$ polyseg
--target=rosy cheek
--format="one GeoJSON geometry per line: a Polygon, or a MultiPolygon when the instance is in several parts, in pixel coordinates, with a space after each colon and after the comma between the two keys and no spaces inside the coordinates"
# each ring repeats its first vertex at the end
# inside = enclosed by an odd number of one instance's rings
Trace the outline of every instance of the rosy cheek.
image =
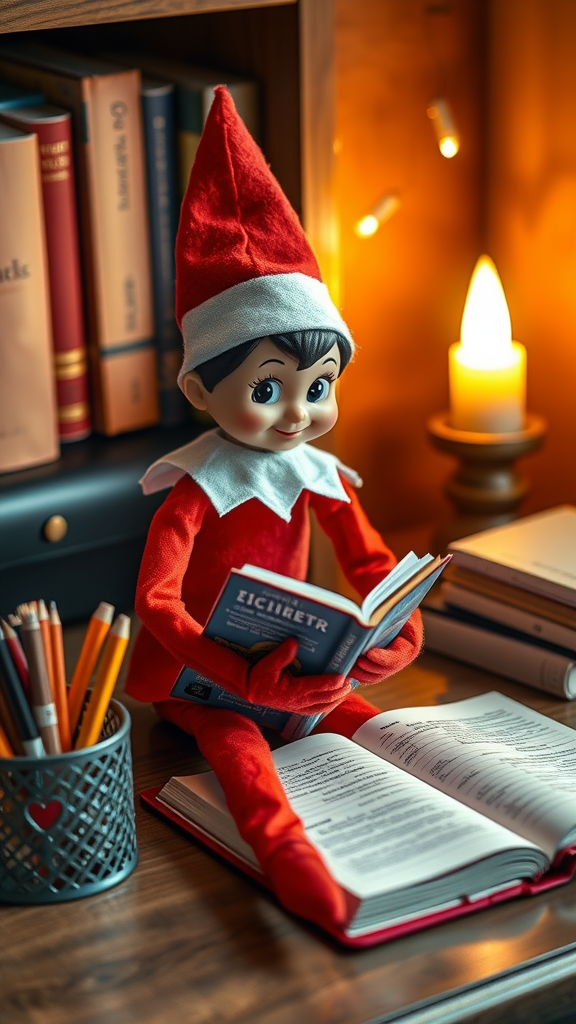
{"type": "Polygon", "coordinates": [[[256,410],[244,410],[239,417],[239,424],[243,430],[254,432],[262,429],[264,417],[256,410]]]}

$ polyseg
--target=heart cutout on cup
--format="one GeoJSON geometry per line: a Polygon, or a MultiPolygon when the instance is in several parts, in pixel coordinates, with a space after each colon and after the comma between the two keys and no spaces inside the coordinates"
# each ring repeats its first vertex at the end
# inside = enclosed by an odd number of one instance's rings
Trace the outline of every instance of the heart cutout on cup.
{"type": "Polygon", "coordinates": [[[60,817],[62,812],[62,805],[58,800],[53,800],[46,804],[42,804],[33,802],[26,807],[26,815],[32,825],[40,831],[48,831],[56,824],[60,817]]]}

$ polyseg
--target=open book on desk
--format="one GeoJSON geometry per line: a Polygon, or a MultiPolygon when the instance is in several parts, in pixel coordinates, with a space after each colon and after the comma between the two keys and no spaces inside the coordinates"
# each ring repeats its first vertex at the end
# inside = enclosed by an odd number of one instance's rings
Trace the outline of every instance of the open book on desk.
{"type": "MultiPolygon", "coordinates": [[[[500,694],[489,693],[447,705],[382,712],[361,727],[351,740],[331,733],[309,736],[273,752],[276,768],[291,803],[332,874],[347,894],[350,920],[341,932],[328,930],[347,945],[372,945],[515,897],[533,894],[568,881],[574,873],[576,858],[576,732],[500,694]]],[[[143,792],[144,801],[250,875],[266,884],[251,848],[241,839],[213,772],[170,779],[163,788],[143,792]]]]}
{"type": "MultiPolygon", "coordinates": [[[[289,667],[293,673],[308,675],[330,673],[349,675],[358,657],[370,648],[387,646],[397,635],[450,560],[451,556],[433,558],[430,553],[420,558],[410,551],[368,595],[360,607],[350,599],[320,587],[247,564],[231,571],[203,632],[216,642],[233,650],[253,664],[288,637],[295,637],[299,644],[295,662],[289,667]]],[[[293,714],[250,703],[232,694],[186,666],[179,675],[171,692],[171,696],[221,708],[235,710],[265,726],[280,732],[285,739],[296,739],[308,734],[322,716],[293,714]]]]}

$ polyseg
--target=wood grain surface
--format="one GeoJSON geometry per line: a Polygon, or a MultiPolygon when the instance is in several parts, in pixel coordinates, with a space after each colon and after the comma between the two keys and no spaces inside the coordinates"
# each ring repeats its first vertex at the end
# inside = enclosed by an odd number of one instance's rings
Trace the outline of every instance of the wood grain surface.
{"type": "Polygon", "coordinates": [[[87,25],[100,23],[173,16],[180,14],[188,14],[223,11],[269,6],[296,2],[296,0],[3,0],[0,13],[0,32],[10,32],[57,28],[65,26],[87,25]]]}
{"type": "MultiPolygon", "coordinates": [[[[544,1022],[560,1021],[576,996],[576,892],[574,886],[503,906],[370,950],[358,952],[343,950],[312,927],[288,915],[258,887],[168,823],[137,806],[137,829],[140,861],[134,873],[119,886],[91,898],[45,907],[2,907],[0,934],[0,1018],[3,1024],[160,1024],[173,1021],[198,1024],[358,1024],[370,1021],[403,1020],[418,1024],[448,1020],[544,1022]]],[[[369,691],[374,703],[383,708],[443,702],[496,688],[568,724],[576,725],[576,707],[431,655],[423,655],[416,665],[369,691]]],[[[171,775],[204,766],[192,739],[157,719],[151,708],[126,699],[132,718],[135,790],[163,783],[171,775]]],[[[84,633],[81,627],[66,630],[67,659],[73,665],[84,633]]]]}

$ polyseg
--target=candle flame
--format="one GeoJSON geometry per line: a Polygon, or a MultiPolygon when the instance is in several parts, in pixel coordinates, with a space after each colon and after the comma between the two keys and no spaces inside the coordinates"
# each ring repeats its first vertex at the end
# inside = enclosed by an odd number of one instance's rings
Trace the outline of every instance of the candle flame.
{"type": "Polygon", "coordinates": [[[507,303],[497,270],[492,260],[488,256],[484,255],[479,258],[472,275],[467,295],[462,319],[459,361],[472,368],[485,369],[498,369],[513,365],[517,360],[517,354],[512,344],[511,323],[507,303]]]}

